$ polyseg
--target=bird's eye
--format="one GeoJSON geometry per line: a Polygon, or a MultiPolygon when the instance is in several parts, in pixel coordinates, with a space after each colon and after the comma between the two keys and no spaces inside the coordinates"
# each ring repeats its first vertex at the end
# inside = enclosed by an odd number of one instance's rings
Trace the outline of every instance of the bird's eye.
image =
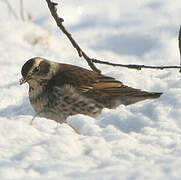
{"type": "Polygon", "coordinates": [[[40,70],[39,66],[37,67],[35,67],[33,71],[34,73],[39,71],[40,70]]]}

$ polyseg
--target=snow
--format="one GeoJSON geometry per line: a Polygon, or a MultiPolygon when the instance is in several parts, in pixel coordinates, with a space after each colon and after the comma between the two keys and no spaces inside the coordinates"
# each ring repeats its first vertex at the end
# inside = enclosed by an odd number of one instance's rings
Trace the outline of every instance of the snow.
{"type": "MultiPolygon", "coordinates": [[[[0,22],[0,180],[57,180],[61,179],[70,180],[76,179],[81,180],[99,179],[112,180],[158,180],[162,179],[169,180],[179,180],[181,175],[181,79],[178,70],[143,70],[139,71],[103,65],[98,65],[104,74],[114,77],[126,84],[133,87],[149,91],[164,92],[159,99],[145,101],[126,107],[122,105],[113,110],[105,109],[96,119],[82,115],[73,116],[68,118],[68,122],[75,126],[82,134],[76,135],[68,125],[59,125],[54,121],[37,117],[32,127],[29,123],[35,114],[28,100],[28,85],[20,86],[18,81],[21,77],[20,70],[25,61],[33,57],[38,56],[59,62],[69,63],[89,68],[84,60],[79,58],[76,52],[65,37],[57,28],[47,8],[46,2],[33,0],[25,2],[25,8],[33,17],[33,23],[14,19],[8,12],[5,5],[1,1],[0,6],[1,15],[0,22]]],[[[161,1],[151,0],[146,1],[136,0],[119,1],[115,0],[109,1],[68,0],[59,2],[58,12],[62,14],[65,24],[84,50],[92,57],[117,63],[131,64],[162,65],[179,65],[178,34],[181,13],[180,8],[181,4],[180,0],[159,0],[161,1]]],[[[17,13],[19,7],[17,1],[13,0],[11,2],[17,13]]]]}

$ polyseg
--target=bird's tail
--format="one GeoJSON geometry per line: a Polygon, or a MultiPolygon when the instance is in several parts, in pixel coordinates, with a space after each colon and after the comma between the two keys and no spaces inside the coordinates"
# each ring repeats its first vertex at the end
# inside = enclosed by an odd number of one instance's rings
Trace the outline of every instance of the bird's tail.
{"type": "Polygon", "coordinates": [[[148,99],[153,99],[158,98],[163,94],[161,93],[155,92],[151,92],[141,91],[141,90],[128,87],[127,86],[126,91],[121,92],[121,96],[118,99],[118,104],[122,104],[127,105],[133,104],[140,101],[148,99]]]}

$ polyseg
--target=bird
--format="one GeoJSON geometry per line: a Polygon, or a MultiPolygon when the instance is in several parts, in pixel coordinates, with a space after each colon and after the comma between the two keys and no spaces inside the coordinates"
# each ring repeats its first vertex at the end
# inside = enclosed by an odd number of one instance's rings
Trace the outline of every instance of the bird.
{"type": "Polygon", "coordinates": [[[20,80],[20,84],[29,83],[29,99],[32,106],[36,113],[32,121],[33,121],[35,117],[42,117],[50,119],[55,121],[61,124],[66,123],[72,128],[79,134],[78,130],[71,125],[67,123],[66,119],[70,116],[78,114],[82,114],[94,117],[98,116],[101,112],[103,108],[113,109],[117,107],[122,104],[127,106],[143,100],[150,99],[158,98],[163,94],[160,92],[149,92],[134,88],[126,86],[121,82],[112,77],[106,76],[96,72],[77,66],[69,64],[65,64],[52,61],[39,57],[35,57],[28,60],[22,67],[21,71],[22,77],[20,80]]]}

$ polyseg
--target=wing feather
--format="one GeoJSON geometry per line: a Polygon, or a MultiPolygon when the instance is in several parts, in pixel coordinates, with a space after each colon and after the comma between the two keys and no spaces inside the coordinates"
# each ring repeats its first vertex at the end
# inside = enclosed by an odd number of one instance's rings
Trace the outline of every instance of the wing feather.
{"type": "Polygon", "coordinates": [[[49,86],[62,86],[68,84],[72,85],[73,86],[82,94],[88,97],[93,98],[94,98],[101,101],[103,100],[108,102],[109,101],[115,99],[120,99],[120,102],[125,105],[135,103],[135,102],[149,98],[157,98],[162,94],[160,93],[152,93],[133,88],[123,85],[123,83],[111,77],[105,76],[89,70],[79,67],[71,65],[65,64],[60,64],[59,63],[60,67],[50,82],[49,86]]]}

